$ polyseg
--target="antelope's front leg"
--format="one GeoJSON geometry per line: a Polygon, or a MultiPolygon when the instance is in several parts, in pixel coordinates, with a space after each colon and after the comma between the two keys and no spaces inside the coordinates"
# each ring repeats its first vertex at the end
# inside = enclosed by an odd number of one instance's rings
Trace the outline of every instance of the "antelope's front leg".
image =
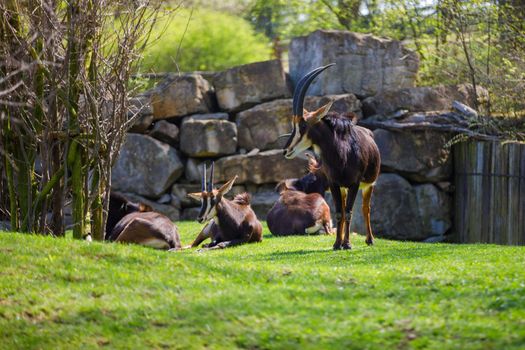
{"type": "Polygon", "coordinates": [[[359,188],[359,184],[355,184],[350,187],[347,192],[345,210],[345,229],[344,238],[342,246],[343,249],[351,249],[351,245],[349,237],[350,235],[350,229],[352,217],[352,210],[356,197],[359,188]]]}
{"type": "Polygon", "coordinates": [[[371,186],[363,190],[363,201],[362,208],[363,216],[365,220],[366,226],[367,231],[366,240],[367,245],[373,245],[374,243],[374,237],[372,231],[370,220],[370,206],[371,198],[374,187],[375,186],[371,186]]]}
{"type": "Polygon", "coordinates": [[[200,245],[203,241],[211,237],[211,233],[212,225],[214,225],[214,221],[210,221],[201,231],[198,235],[194,240],[190,246],[187,246],[182,249],[187,249],[196,247],[200,245]]]}
{"type": "Polygon", "coordinates": [[[343,229],[344,222],[343,217],[341,188],[336,185],[331,185],[330,188],[332,195],[336,211],[335,218],[337,225],[336,240],[333,246],[333,250],[338,250],[342,249],[343,229]]]}

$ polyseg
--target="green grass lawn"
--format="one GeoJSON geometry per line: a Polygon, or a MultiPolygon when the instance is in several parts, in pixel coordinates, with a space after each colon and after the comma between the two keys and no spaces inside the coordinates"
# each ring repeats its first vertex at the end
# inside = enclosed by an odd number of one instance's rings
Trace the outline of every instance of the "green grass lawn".
{"type": "MultiPolygon", "coordinates": [[[[475,245],[426,244],[377,240],[375,247],[367,247],[362,236],[353,237],[354,250],[332,252],[333,237],[322,236],[275,238],[267,234],[263,242],[224,250],[199,253],[194,250],[172,253],[135,246],[95,243],[18,234],[0,233],[0,349],[148,348],[214,349],[221,348],[277,349],[304,348],[327,349],[525,349],[525,247],[475,245]]],[[[201,227],[197,223],[181,222],[182,244],[188,244],[201,227]]]]}

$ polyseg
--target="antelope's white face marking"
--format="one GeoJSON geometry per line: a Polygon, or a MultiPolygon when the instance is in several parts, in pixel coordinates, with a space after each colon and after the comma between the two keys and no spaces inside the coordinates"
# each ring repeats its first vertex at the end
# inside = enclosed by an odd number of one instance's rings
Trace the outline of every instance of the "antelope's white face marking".
{"type": "Polygon", "coordinates": [[[287,146],[285,152],[285,158],[290,159],[294,158],[301,153],[312,146],[311,140],[307,137],[305,132],[301,133],[301,129],[307,130],[301,127],[299,120],[300,117],[294,117],[293,124],[293,129],[287,146]]]}
{"type": "Polygon", "coordinates": [[[207,192],[202,194],[201,201],[201,209],[198,218],[199,223],[207,222],[211,220],[217,216],[217,212],[216,207],[218,202],[216,197],[213,192],[207,192]]]}

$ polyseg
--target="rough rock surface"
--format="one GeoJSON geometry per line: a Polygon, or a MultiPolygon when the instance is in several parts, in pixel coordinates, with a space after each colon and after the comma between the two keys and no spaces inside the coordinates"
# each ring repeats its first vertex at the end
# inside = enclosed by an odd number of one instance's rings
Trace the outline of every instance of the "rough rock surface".
{"type": "Polygon", "coordinates": [[[411,180],[418,182],[437,182],[449,179],[452,174],[451,150],[444,147],[451,137],[447,134],[433,131],[393,132],[382,129],[376,129],[374,132],[374,137],[381,154],[381,162],[382,168],[391,171],[399,172],[411,180]]]}
{"type": "Polygon", "coordinates": [[[132,133],[145,134],[153,123],[154,119],[153,114],[148,114],[150,115],[138,115],[135,120],[134,124],[133,124],[127,132],[132,133]]]}
{"type": "MultiPolygon", "coordinates": [[[[194,221],[196,220],[198,216],[200,211],[200,207],[192,207],[190,208],[186,208],[182,210],[181,216],[181,220],[190,221],[194,221]]],[[[197,236],[198,232],[195,232],[195,237],[197,236]]],[[[188,242],[188,244],[190,243],[192,242],[188,242]]]]}
{"type": "Polygon", "coordinates": [[[186,154],[192,157],[213,157],[232,154],[235,153],[237,146],[237,129],[236,124],[228,121],[215,119],[198,119],[186,118],[181,125],[181,133],[180,140],[181,150],[186,154]]]}
{"type": "Polygon", "coordinates": [[[201,192],[201,184],[180,184],[178,183],[173,185],[171,192],[172,196],[173,196],[179,199],[181,204],[181,207],[185,208],[199,206],[199,202],[187,196],[188,193],[201,192]]]}
{"type": "MultiPolygon", "coordinates": [[[[404,240],[417,240],[426,238],[422,231],[421,223],[417,216],[418,209],[416,197],[413,188],[409,182],[399,175],[393,174],[381,174],[378,180],[372,197],[371,220],[373,233],[379,237],[392,238],[404,240]]],[[[366,234],[366,230],[361,212],[362,200],[360,195],[354,206],[353,212],[354,214],[352,228],[355,231],[362,234],[366,234]]]]}
{"type": "Polygon", "coordinates": [[[145,135],[133,134],[128,134],[119,156],[112,170],[112,188],[119,191],[126,192],[130,192],[151,198],[159,198],[183,173],[183,165],[179,158],[178,152],[173,148],[150,137],[145,135]]]}
{"type": "Polygon", "coordinates": [[[205,113],[209,112],[213,105],[212,90],[208,82],[199,75],[195,74],[182,75],[184,76],[173,75],[168,77],[157,85],[151,97],[151,103],[155,119],[165,119],[173,117],[178,117],[196,113],[205,113]]]}
{"type": "Polygon", "coordinates": [[[308,35],[292,39],[289,52],[290,74],[294,87],[302,76],[314,68],[331,63],[336,63],[336,65],[325,71],[310,88],[309,92],[314,95],[337,94],[350,92],[360,96],[371,96],[382,90],[391,90],[414,86],[419,63],[418,57],[416,53],[405,48],[399,41],[362,34],[344,31],[326,30],[318,30],[308,35]]]}
{"type": "Polygon", "coordinates": [[[430,236],[443,236],[451,227],[452,223],[451,219],[452,205],[452,199],[450,195],[440,190],[432,184],[425,184],[414,186],[418,207],[419,217],[421,221],[422,230],[430,236]]]}
{"type": "MultiPolygon", "coordinates": [[[[366,98],[363,102],[363,112],[365,116],[370,116],[376,114],[387,115],[391,114],[400,109],[404,109],[410,112],[423,112],[430,111],[451,110],[453,101],[458,101],[472,107],[475,106],[476,95],[471,84],[459,84],[461,85],[428,87],[417,87],[383,91],[374,96],[366,98]]],[[[488,94],[487,90],[481,87],[477,87],[477,95],[482,99],[488,94]]]]}
{"type": "MultiPolygon", "coordinates": [[[[430,184],[411,186],[409,182],[399,175],[384,173],[379,178],[372,196],[371,209],[371,223],[374,236],[403,240],[424,240],[430,237],[442,236],[451,228],[451,199],[449,195],[437,189],[434,185],[430,184]]],[[[366,228],[362,212],[362,197],[360,192],[353,208],[352,230],[361,234],[366,234],[366,228]]]]}
{"type": "MultiPolygon", "coordinates": [[[[279,149],[283,147],[287,139],[278,137],[291,131],[292,99],[281,99],[258,105],[250,109],[241,112],[237,114],[237,122],[239,138],[239,146],[247,150],[251,150],[257,148],[262,150],[273,149],[279,149]]],[[[342,113],[343,112],[353,112],[360,116],[360,101],[352,94],[344,94],[342,95],[329,95],[322,97],[314,96],[310,96],[305,99],[305,108],[308,110],[315,110],[332,100],[334,102],[332,106],[331,111],[342,113]]]]}
{"type": "Polygon", "coordinates": [[[153,129],[149,132],[149,136],[150,136],[160,141],[168,144],[175,147],[178,143],[179,139],[179,128],[174,124],[168,122],[164,120],[160,120],[155,123],[153,129]]]}
{"type": "Polygon", "coordinates": [[[141,202],[148,205],[152,207],[153,210],[160,213],[165,215],[171,219],[172,221],[176,221],[180,220],[180,212],[178,208],[169,204],[164,204],[156,202],[140,196],[133,193],[121,193],[124,197],[131,201],[136,202],[141,202]]]}
{"type": "Polygon", "coordinates": [[[279,194],[274,191],[263,191],[265,192],[260,192],[252,194],[251,206],[259,220],[266,220],[267,214],[272,207],[279,198],[279,194]]]}
{"type": "Polygon", "coordinates": [[[184,120],[190,120],[188,119],[197,120],[207,120],[211,119],[220,120],[224,120],[228,121],[229,117],[227,113],[209,113],[207,114],[194,114],[188,117],[185,117],[184,120]]]}
{"type": "Polygon", "coordinates": [[[227,181],[238,174],[236,184],[240,184],[251,183],[255,184],[274,183],[278,182],[286,178],[295,178],[304,175],[308,161],[304,158],[297,158],[290,160],[285,159],[281,150],[272,150],[253,154],[237,155],[221,158],[215,162],[215,174],[217,183],[227,181]]]}
{"type": "Polygon", "coordinates": [[[273,99],[286,97],[290,95],[286,82],[285,75],[280,60],[272,60],[270,61],[258,62],[235,67],[224,71],[217,74],[214,79],[214,85],[219,106],[222,110],[231,111],[238,111],[256,104],[273,99]]]}

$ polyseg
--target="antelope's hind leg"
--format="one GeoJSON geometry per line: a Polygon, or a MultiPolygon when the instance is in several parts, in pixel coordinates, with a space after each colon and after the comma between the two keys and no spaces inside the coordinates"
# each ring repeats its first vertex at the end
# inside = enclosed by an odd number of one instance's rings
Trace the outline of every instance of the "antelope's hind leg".
{"type": "Polygon", "coordinates": [[[362,190],[363,197],[362,210],[366,225],[367,232],[366,236],[366,240],[367,245],[373,245],[374,243],[374,238],[371,227],[370,218],[370,206],[371,198],[373,191],[374,187],[373,185],[366,188],[362,190]]]}
{"type": "Polygon", "coordinates": [[[343,201],[346,197],[346,192],[340,187],[335,185],[331,185],[330,188],[335,206],[336,211],[335,218],[337,223],[336,240],[333,246],[333,250],[338,250],[342,249],[342,245],[344,225],[344,213],[343,206],[344,202],[343,201]]]}
{"type": "Polygon", "coordinates": [[[352,211],[359,187],[359,184],[355,184],[350,187],[347,192],[344,217],[345,225],[345,229],[344,238],[342,246],[343,249],[351,249],[350,237],[350,229],[352,217],[352,211]]]}

